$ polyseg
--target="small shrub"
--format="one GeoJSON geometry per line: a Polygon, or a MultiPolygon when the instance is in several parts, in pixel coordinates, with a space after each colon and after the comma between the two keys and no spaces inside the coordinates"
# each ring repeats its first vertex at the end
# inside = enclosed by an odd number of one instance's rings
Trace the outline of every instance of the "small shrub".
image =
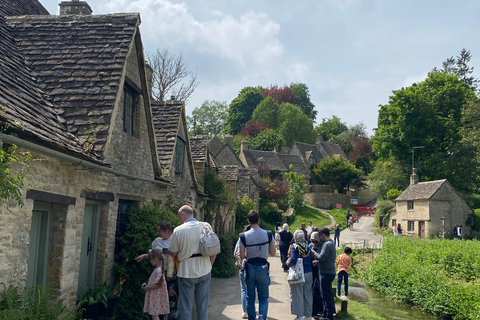
{"type": "Polygon", "coordinates": [[[219,236],[221,245],[221,252],[217,256],[212,268],[212,277],[219,278],[227,278],[232,276],[236,273],[236,269],[233,255],[234,243],[232,240],[232,235],[226,234],[221,234],[217,236],[219,236]]]}

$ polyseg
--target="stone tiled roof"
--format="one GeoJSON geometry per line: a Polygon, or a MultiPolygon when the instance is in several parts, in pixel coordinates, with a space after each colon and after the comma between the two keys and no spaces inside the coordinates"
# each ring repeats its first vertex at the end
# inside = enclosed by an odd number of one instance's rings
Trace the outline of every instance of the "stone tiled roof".
{"type": "Polygon", "coordinates": [[[0,0],[0,16],[11,16],[34,15],[49,15],[49,13],[38,0],[0,0]]]}
{"type": "Polygon", "coordinates": [[[336,155],[340,155],[346,159],[346,155],[343,150],[338,144],[322,141],[318,143],[317,142],[316,146],[322,158],[321,159],[328,157],[330,157],[336,155]]]}
{"type": "Polygon", "coordinates": [[[44,99],[45,93],[38,86],[16,45],[7,28],[4,17],[0,15],[0,108],[4,111],[0,111],[0,118],[8,124],[8,131],[14,131],[18,137],[61,152],[90,160],[94,160],[93,156],[83,153],[83,145],[62,126],[52,104],[44,99]]]}
{"type": "Polygon", "coordinates": [[[288,171],[290,165],[293,165],[293,171],[299,174],[300,174],[304,175],[308,177],[309,175],[309,171],[305,166],[305,165],[303,161],[300,157],[296,155],[292,155],[278,154],[279,156],[282,160],[284,164],[288,171]]]}
{"type": "Polygon", "coordinates": [[[244,168],[240,168],[239,170],[239,174],[237,192],[239,197],[249,196],[250,186],[250,181],[253,180],[251,176],[251,170],[253,169],[244,168]]]}
{"type": "Polygon", "coordinates": [[[416,184],[410,185],[407,188],[396,200],[397,201],[425,200],[432,198],[439,188],[448,180],[444,179],[442,180],[431,181],[425,182],[420,182],[416,184]]]}
{"type": "Polygon", "coordinates": [[[309,144],[298,142],[294,142],[294,147],[296,144],[296,146],[300,152],[300,153],[304,159],[305,159],[307,152],[311,153],[313,156],[316,162],[319,163],[323,157],[317,148],[317,146],[313,144],[309,144]]]}
{"type": "Polygon", "coordinates": [[[218,169],[218,175],[219,177],[224,179],[227,181],[237,181],[239,178],[239,170],[238,166],[219,166],[218,169]]]}
{"type": "Polygon", "coordinates": [[[223,147],[223,145],[219,138],[216,136],[213,137],[213,138],[208,141],[208,144],[209,152],[215,157],[218,153],[223,147]]]}
{"type": "Polygon", "coordinates": [[[190,138],[190,142],[192,154],[192,158],[194,162],[204,162],[206,161],[207,153],[207,148],[208,136],[206,135],[197,135],[195,136],[191,136],[190,138]]]}
{"type": "Polygon", "coordinates": [[[49,100],[63,120],[68,131],[84,141],[91,128],[90,120],[96,128],[96,137],[93,151],[98,155],[102,154],[107,140],[113,111],[119,88],[128,50],[134,38],[134,33],[140,21],[138,14],[113,14],[111,15],[77,15],[8,17],[7,23],[16,42],[40,88],[46,93],[49,100]]]}
{"type": "Polygon", "coordinates": [[[175,143],[177,138],[179,127],[179,123],[183,109],[183,103],[179,101],[172,101],[172,100],[164,102],[156,101],[151,100],[153,119],[157,144],[157,148],[159,160],[162,166],[169,171],[174,153],[175,143]]]}
{"type": "Polygon", "coordinates": [[[244,150],[243,153],[247,162],[248,166],[251,167],[258,163],[264,163],[270,170],[274,170],[282,172],[288,172],[290,163],[294,166],[294,171],[300,174],[308,175],[309,173],[302,160],[299,156],[295,155],[290,155],[278,153],[270,151],[248,150],[244,150]]]}

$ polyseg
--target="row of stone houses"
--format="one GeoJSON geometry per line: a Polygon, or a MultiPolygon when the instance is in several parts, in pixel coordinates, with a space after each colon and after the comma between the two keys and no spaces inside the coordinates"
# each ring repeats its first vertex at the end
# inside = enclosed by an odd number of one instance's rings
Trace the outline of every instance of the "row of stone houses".
{"type": "MultiPolygon", "coordinates": [[[[55,295],[70,304],[82,295],[85,286],[110,278],[114,262],[115,234],[124,230],[128,210],[133,203],[163,205],[171,196],[194,207],[199,219],[203,219],[204,206],[208,198],[204,192],[204,173],[214,163],[207,150],[206,136],[188,137],[184,103],[173,100],[158,102],[151,99],[151,68],[146,64],[139,27],[141,17],[136,13],[93,15],[89,5],[82,1],[60,2],[60,16],[51,15],[37,0],[0,0],[0,121],[4,130],[0,133],[1,145],[6,150],[14,144],[40,161],[28,161],[29,172],[25,181],[27,188],[22,191],[23,207],[12,200],[0,208],[0,283],[22,286],[25,282],[31,286],[53,282],[55,295]]],[[[252,191],[239,178],[238,191],[245,194],[252,191]]],[[[12,169],[21,168],[16,163],[12,169]]],[[[239,176],[246,176],[240,169],[239,176]]]]}

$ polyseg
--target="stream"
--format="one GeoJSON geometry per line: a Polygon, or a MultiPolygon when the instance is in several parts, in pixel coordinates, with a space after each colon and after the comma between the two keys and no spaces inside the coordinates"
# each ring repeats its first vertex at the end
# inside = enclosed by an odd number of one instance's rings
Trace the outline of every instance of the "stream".
{"type": "MultiPolygon", "coordinates": [[[[374,311],[378,315],[386,319],[405,320],[437,320],[439,319],[409,304],[398,301],[392,300],[385,295],[363,283],[362,283],[350,278],[349,281],[349,297],[351,300],[359,302],[366,305],[374,311]]],[[[343,285],[342,287],[342,295],[343,293],[343,285]]]]}

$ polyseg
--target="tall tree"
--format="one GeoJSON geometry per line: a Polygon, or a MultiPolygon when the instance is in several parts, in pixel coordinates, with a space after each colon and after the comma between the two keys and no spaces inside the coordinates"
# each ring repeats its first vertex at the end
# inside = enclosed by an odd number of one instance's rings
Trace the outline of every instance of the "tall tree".
{"type": "MultiPolygon", "coordinates": [[[[415,166],[420,169],[421,176],[427,180],[448,178],[450,182],[459,179],[453,176],[449,163],[455,159],[453,155],[467,151],[458,147],[461,137],[460,132],[461,124],[461,111],[466,102],[474,95],[473,91],[465,85],[455,74],[451,74],[441,71],[433,70],[424,81],[406,88],[394,91],[387,105],[381,106],[378,118],[378,127],[373,138],[373,150],[380,159],[386,159],[393,158],[397,160],[404,166],[409,167],[412,156],[412,148],[416,146],[424,146],[415,166]]],[[[466,191],[464,185],[454,184],[457,190],[466,191]]]]}
{"type": "Polygon", "coordinates": [[[255,120],[260,121],[264,121],[267,127],[275,129],[279,127],[279,118],[278,120],[279,112],[279,106],[272,97],[265,97],[262,102],[258,104],[258,105],[254,111],[252,117],[255,120]]]}
{"type": "Polygon", "coordinates": [[[462,48],[462,49],[457,57],[451,57],[447,59],[443,63],[443,69],[445,73],[451,74],[455,74],[468,86],[475,91],[477,89],[479,80],[472,76],[474,67],[467,66],[471,59],[471,55],[469,50],[462,48]]]}
{"type": "Polygon", "coordinates": [[[271,151],[275,149],[279,151],[285,144],[285,140],[282,135],[278,131],[271,129],[265,129],[257,134],[254,138],[250,140],[249,148],[254,150],[271,151]]]}
{"type": "Polygon", "coordinates": [[[315,105],[311,102],[310,97],[309,89],[307,85],[303,83],[291,83],[290,86],[295,95],[295,103],[302,111],[306,115],[313,121],[315,121],[317,115],[317,111],[315,109],[315,105]]]}
{"type": "Polygon", "coordinates": [[[353,147],[351,151],[348,156],[350,162],[354,164],[358,168],[362,170],[367,174],[372,171],[371,161],[373,156],[372,146],[368,138],[364,136],[357,136],[352,139],[352,143],[353,147]]]}
{"type": "Polygon", "coordinates": [[[228,110],[228,114],[226,123],[225,132],[234,135],[236,135],[246,123],[250,120],[254,110],[257,106],[263,99],[261,92],[261,88],[257,87],[246,87],[241,90],[239,94],[230,104],[228,110]]]}
{"type": "Polygon", "coordinates": [[[322,182],[331,186],[340,193],[345,193],[348,186],[360,186],[363,172],[355,167],[354,165],[341,157],[326,157],[313,169],[314,173],[319,177],[322,182]]]}
{"type": "Polygon", "coordinates": [[[158,50],[152,54],[147,54],[148,64],[153,68],[152,85],[152,95],[156,101],[163,101],[173,95],[177,101],[187,101],[198,85],[196,71],[191,70],[188,64],[183,58],[182,54],[176,55],[170,53],[168,49],[161,50],[163,51],[158,50]]]}
{"type": "Polygon", "coordinates": [[[337,136],[343,132],[348,130],[347,124],[341,121],[339,117],[338,117],[334,115],[330,119],[326,118],[322,118],[322,123],[316,126],[314,130],[316,133],[320,133],[325,141],[328,141],[334,137],[337,136]]]}
{"type": "Polygon", "coordinates": [[[339,144],[344,151],[347,156],[349,157],[350,152],[354,149],[354,139],[358,137],[367,137],[366,128],[363,122],[355,125],[351,126],[346,130],[336,136],[332,136],[328,141],[339,144]]]}
{"type": "Polygon", "coordinates": [[[372,190],[378,193],[378,199],[386,199],[387,192],[392,189],[403,190],[408,186],[409,182],[409,172],[406,172],[407,168],[398,161],[392,158],[390,159],[384,159],[380,161],[374,161],[374,168],[373,172],[368,175],[368,180],[372,190]]]}
{"type": "Polygon", "coordinates": [[[263,89],[262,92],[263,98],[271,97],[277,104],[288,103],[295,104],[296,100],[295,99],[295,94],[293,90],[289,87],[287,86],[279,87],[275,84],[263,89]]]}
{"type": "Polygon", "coordinates": [[[190,132],[194,132],[196,134],[201,134],[206,130],[209,136],[221,136],[223,133],[227,116],[227,109],[228,107],[226,102],[214,101],[206,100],[200,108],[195,108],[192,112],[192,116],[187,118],[190,132]]]}
{"type": "Polygon", "coordinates": [[[313,123],[311,119],[302,112],[299,108],[294,105],[287,103],[283,103],[285,104],[280,105],[279,120],[280,124],[277,130],[282,134],[285,139],[287,146],[291,146],[294,140],[295,141],[307,143],[315,143],[315,135],[313,131],[313,123]]]}

